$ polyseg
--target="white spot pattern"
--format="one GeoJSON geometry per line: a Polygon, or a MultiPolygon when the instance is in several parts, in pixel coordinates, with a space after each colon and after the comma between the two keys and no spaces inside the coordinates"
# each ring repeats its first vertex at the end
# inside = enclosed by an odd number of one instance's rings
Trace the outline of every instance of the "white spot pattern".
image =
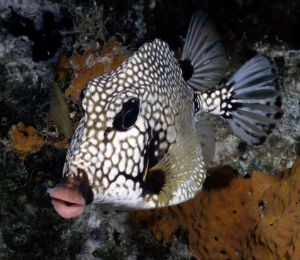
{"type": "MultiPolygon", "coordinates": [[[[183,79],[181,70],[172,52],[166,43],[155,39],[153,42],[144,44],[141,48],[115,70],[92,80],[88,85],[84,93],[82,104],[85,114],[74,134],[68,153],[64,170],[64,176],[70,176],[72,167],[73,176],[80,167],[87,174],[94,196],[94,203],[101,202],[115,206],[138,208],[156,207],[154,201],[158,199],[158,195],[152,194],[144,195],[144,185],[142,178],[150,154],[154,163],[161,159],[168,150],[173,145],[184,135],[193,130],[194,122],[193,92],[187,85],[183,79]],[[125,103],[133,98],[138,99],[140,104],[138,118],[132,127],[123,132],[114,129],[114,121],[125,103]],[[86,140],[85,144],[82,140],[86,140]]],[[[189,194],[187,190],[184,194],[189,194]]]]}

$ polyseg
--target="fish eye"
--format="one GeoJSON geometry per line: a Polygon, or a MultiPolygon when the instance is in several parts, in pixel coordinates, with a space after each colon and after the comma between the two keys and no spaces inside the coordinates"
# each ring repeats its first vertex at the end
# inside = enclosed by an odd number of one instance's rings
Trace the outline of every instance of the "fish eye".
{"type": "Polygon", "coordinates": [[[132,98],[123,104],[122,110],[116,115],[114,119],[113,124],[114,129],[118,130],[119,131],[126,131],[133,126],[137,119],[139,111],[140,104],[139,99],[135,98],[132,98]]]}

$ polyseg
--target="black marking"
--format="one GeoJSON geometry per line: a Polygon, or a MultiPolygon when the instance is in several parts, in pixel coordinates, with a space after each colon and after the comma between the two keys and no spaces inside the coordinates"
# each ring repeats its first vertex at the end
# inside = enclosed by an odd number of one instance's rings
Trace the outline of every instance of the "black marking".
{"type": "Polygon", "coordinates": [[[194,72],[194,69],[192,65],[190,60],[189,59],[185,59],[185,60],[179,62],[180,64],[180,66],[182,70],[182,75],[185,81],[189,80],[192,76],[194,72]]]}
{"type": "Polygon", "coordinates": [[[140,104],[139,99],[135,98],[133,98],[128,101],[124,103],[121,111],[116,115],[114,119],[113,124],[114,129],[118,130],[119,131],[126,131],[132,127],[135,123],[138,117],[140,104]]]}
{"type": "Polygon", "coordinates": [[[273,128],[275,128],[276,125],[274,124],[270,124],[268,129],[265,129],[265,131],[268,135],[269,134],[272,132],[273,128]]]}
{"type": "Polygon", "coordinates": [[[221,116],[225,119],[233,119],[233,117],[231,113],[228,114],[228,115],[225,113],[221,116]]]}
{"type": "Polygon", "coordinates": [[[274,119],[280,119],[282,117],[283,113],[282,112],[278,112],[274,115],[274,119]]]}
{"type": "Polygon", "coordinates": [[[257,143],[255,143],[255,145],[259,145],[263,144],[266,140],[266,138],[267,137],[263,136],[259,138],[259,142],[257,143]]]}
{"type": "Polygon", "coordinates": [[[195,91],[194,94],[194,99],[193,97],[194,105],[194,113],[196,114],[200,109],[200,105],[198,99],[198,95],[195,91]]]}
{"type": "Polygon", "coordinates": [[[26,137],[30,136],[29,135],[26,131],[21,130],[20,132],[26,137]]]}
{"type": "Polygon", "coordinates": [[[221,250],[220,253],[224,255],[226,255],[227,254],[225,250],[221,250]]]}
{"type": "Polygon", "coordinates": [[[146,179],[144,185],[144,194],[149,194],[147,193],[154,194],[159,194],[166,180],[165,176],[165,172],[159,169],[155,170],[149,170],[149,172],[147,174],[146,179]]]}
{"type": "Polygon", "coordinates": [[[109,133],[114,129],[110,127],[107,127],[104,132],[104,141],[105,139],[107,142],[107,137],[109,133]]]}
{"type": "Polygon", "coordinates": [[[222,102],[226,102],[226,107],[222,110],[224,111],[223,118],[227,119],[231,119],[233,118],[232,111],[234,111],[238,110],[238,109],[243,107],[243,104],[241,103],[233,103],[232,104],[231,99],[229,99],[225,101],[222,102]],[[231,108],[228,107],[229,103],[231,106],[231,108]],[[229,115],[226,114],[229,112],[229,115]]]}
{"type": "MultiPolygon", "coordinates": [[[[166,141],[166,137],[159,139],[159,133],[162,131],[153,131],[152,133],[149,127],[148,131],[150,138],[149,143],[145,149],[144,155],[144,159],[145,163],[148,159],[148,172],[146,173],[146,177],[145,181],[143,180],[144,174],[138,174],[136,179],[140,184],[140,185],[143,190],[143,195],[150,194],[158,194],[165,182],[165,174],[160,170],[151,170],[152,167],[158,163],[158,162],[164,155],[167,151],[168,148],[162,151],[159,151],[159,143],[166,141]],[[157,150],[159,152],[157,157],[155,154],[157,150]]],[[[144,168],[141,173],[143,173],[146,169],[144,168]]]]}
{"type": "Polygon", "coordinates": [[[264,202],[263,201],[259,201],[258,206],[259,208],[263,208],[264,206],[264,202]]]}
{"type": "Polygon", "coordinates": [[[79,105],[82,113],[84,114],[85,110],[83,109],[82,102],[84,98],[87,87],[87,86],[81,91],[79,99],[79,105]]]}
{"type": "Polygon", "coordinates": [[[242,108],[243,106],[243,104],[241,103],[231,103],[232,107],[233,108],[227,110],[231,111],[239,109],[237,108],[242,108]]]}
{"type": "Polygon", "coordinates": [[[84,98],[87,87],[87,86],[83,89],[82,90],[80,94],[80,98],[79,101],[82,102],[83,98],[84,98]]]}
{"type": "Polygon", "coordinates": [[[89,204],[93,202],[94,196],[91,186],[90,187],[89,182],[87,174],[84,169],[76,168],[78,169],[75,177],[70,178],[66,177],[63,178],[62,183],[63,187],[65,185],[75,190],[79,190],[85,200],[86,204],[89,204]]]}
{"type": "Polygon", "coordinates": [[[275,104],[277,107],[281,107],[282,105],[281,96],[277,96],[279,97],[276,97],[275,104]]]}
{"type": "Polygon", "coordinates": [[[247,143],[243,141],[241,141],[238,146],[237,148],[241,153],[245,152],[247,147],[247,143]]]}
{"type": "MultiPolygon", "coordinates": [[[[243,107],[243,104],[239,102],[240,103],[235,103],[231,101],[234,99],[235,91],[230,90],[233,84],[234,86],[235,82],[230,82],[232,83],[228,84],[223,88],[216,89],[214,88],[205,93],[208,95],[207,99],[209,98],[213,100],[212,95],[213,93],[215,96],[215,98],[220,98],[220,101],[219,108],[222,113],[221,116],[226,119],[231,119],[233,118],[232,111],[238,110],[238,109],[243,107]],[[226,93],[222,93],[224,89],[226,89],[226,93]],[[218,90],[220,94],[215,93],[217,92],[218,90]],[[230,93],[230,95],[228,98],[228,93],[230,93]],[[225,107],[223,107],[224,105],[225,103],[225,107]]],[[[217,108],[213,107],[209,112],[211,112],[217,108]]],[[[208,103],[207,106],[209,106],[208,103]]]]}
{"type": "Polygon", "coordinates": [[[156,165],[159,159],[156,155],[155,157],[155,151],[159,151],[158,146],[160,142],[159,137],[159,133],[158,131],[154,131],[152,134],[152,135],[148,148],[148,153],[149,163],[148,167],[151,168],[155,165],[156,165]],[[157,144],[154,143],[158,142],[157,143],[157,144]]]}
{"type": "Polygon", "coordinates": [[[79,189],[82,195],[86,202],[86,204],[90,204],[93,200],[93,192],[91,186],[89,185],[89,181],[86,173],[84,171],[83,177],[81,179],[80,186],[79,184],[79,189]]]}
{"type": "Polygon", "coordinates": [[[274,86],[277,91],[280,91],[280,86],[277,79],[276,80],[274,83],[274,86]]]}
{"type": "Polygon", "coordinates": [[[159,149],[159,145],[164,142],[167,142],[166,138],[167,134],[165,130],[162,129],[158,131],[154,131],[149,128],[148,131],[149,137],[150,135],[150,140],[148,144],[147,151],[147,155],[149,159],[149,163],[148,167],[149,169],[151,168],[158,163],[159,160],[162,159],[165,154],[166,153],[167,153],[169,146],[169,144],[167,148],[161,150],[159,149]],[[159,137],[159,135],[162,131],[164,133],[164,137],[162,138],[159,137]],[[158,154],[156,157],[155,153],[157,150],[158,154]]]}
{"type": "Polygon", "coordinates": [[[158,194],[162,187],[164,183],[164,177],[162,171],[154,171],[150,169],[156,164],[163,156],[167,151],[167,150],[159,152],[158,156],[155,156],[155,151],[159,151],[159,143],[165,141],[166,137],[162,139],[159,139],[159,133],[162,131],[152,131],[151,133],[151,128],[148,128],[148,132],[150,137],[150,141],[149,142],[142,152],[142,156],[144,157],[144,162],[148,161],[148,165],[145,162],[144,168],[139,170],[139,174],[134,178],[131,174],[127,174],[124,172],[119,172],[117,176],[110,182],[114,182],[120,175],[124,176],[126,180],[131,180],[135,183],[139,183],[143,191],[143,195],[150,194],[158,194]],[[145,170],[147,170],[145,182],[143,179],[145,170]]]}
{"type": "Polygon", "coordinates": [[[232,87],[232,86],[236,84],[236,83],[233,79],[232,81],[228,83],[227,81],[225,88],[227,89],[228,92],[232,87]]]}
{"type": "Polygon", "coordinates": [[[277,72],[277,71],[276,67],[272,67],[271,70],[272,73],[276,74],[277,72]]]}

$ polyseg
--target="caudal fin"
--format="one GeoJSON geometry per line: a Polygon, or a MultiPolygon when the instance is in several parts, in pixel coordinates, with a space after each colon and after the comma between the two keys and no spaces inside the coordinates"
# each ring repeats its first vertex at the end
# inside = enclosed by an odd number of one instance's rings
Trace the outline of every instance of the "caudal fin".
{"type": "Polygon", "coordinates": [[[228,122],[234,133],[247,143],[253,145],[260,145],[265,141],[267,136],[271,133],[277,121],[282,117],[280,88],[278,82],[277,69],[273,60],[265,55],[257,55],[245,63],[235,74],[226,85],[229,100],[226,101],[225,113],[222,115],[228,122]]]}
{"type": "Polygon", "coordinates": [[[222,80],[224,76],[227,61],[224,53],[224,49],[219,36],[208,16],[204,11],[198,11],[193,17],[190,24],[181,59],[180,63],[183,73],[183,77],[190,86],[198,90],[205,90],[214,86],[222,80]]]}

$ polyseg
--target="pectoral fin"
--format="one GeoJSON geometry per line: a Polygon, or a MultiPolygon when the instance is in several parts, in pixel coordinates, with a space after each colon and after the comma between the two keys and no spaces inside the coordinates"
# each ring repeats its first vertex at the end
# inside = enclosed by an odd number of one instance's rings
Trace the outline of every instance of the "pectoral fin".
{"type": "Polygon", "coordinates": [[[205,170],[200,141],[199,132],[194,131],[183,138],[170,148],[167,154],[153,167],[149,170],[145,178],[145,184],[148,194],[150,193],[149,197],[155,201],[157,207],[161,207],[179,203],[191,198],[200,190],[205,179],[205,170]]]}

